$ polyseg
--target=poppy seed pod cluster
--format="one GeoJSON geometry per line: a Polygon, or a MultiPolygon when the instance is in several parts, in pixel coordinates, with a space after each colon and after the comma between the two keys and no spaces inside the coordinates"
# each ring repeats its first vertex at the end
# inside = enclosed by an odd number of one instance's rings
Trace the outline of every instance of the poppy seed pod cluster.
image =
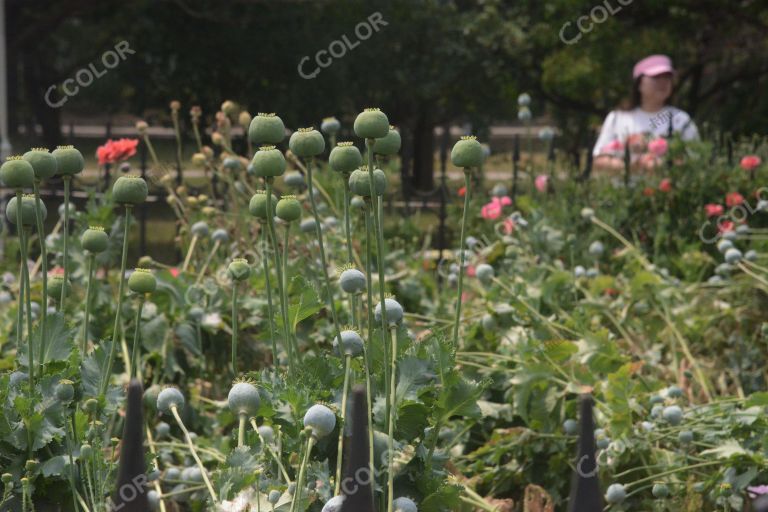
{"type": "Polygon", "coordinates": [[[260,147],[254,156],[251,163],[253,167],[254,174],[259,177],[268,178],[280,176],[285,172],[286,166],[285,158],[282,152],[274,146],[270,145],[266,145],[260,147]]]}
{"type": "Polygon", "coordinates": [[[344,174],[350,174],[362,165],[362,156],[358,148],[351,142],[339,142],[331,151],[329,158],[329,166],[335,171],[344,174]]]}
{"type": "Polygon", "coordinates": [[[146,182],[141,176],[126,175],[118,178],[113,185],[112,190],[112,197],[115,202],[122,205],[131,206],[143,203],[146,199],[148,195],[148,187],[146,182]]]}
{"type": "Polygon", "coordinates": [[[34,148],[24,154],[22,158],[32,166],[36,179],[41,180],[50,178],[57,174],[58,170],[58,163],[56,157],[49,152],[46,148],[34,148]]]}
{"type": "MultiPolygon", "coordinates": [[[[37,204],[34,195],[28,195],[24,194],[21,200],[21,221],[23,226],[29,227],[34,225],[36,221],[37,204]]],[[[18,202],[16,197],[12,197],[6,205],[6,216],[11,223],[15,225],[17,222],[17,214],[18,202]]],[[[47,216],[47,210],[44,203],[40,202],[40,207],[41,219],[44,220],[47,216]]]]}
{"type": "Polygon", "coordinates": [[[303,158],[313,157],[323,153],[325,146],[325,140],[321,133],[315,129],[311,128],[301,128],[292,134],[289,140],[289,149],[297,156],[303,158]]]}
{"type": "Polygon", "coordinates": [[[248,136],[252,144],[277,144],[283,141],[285,137],[285,127],[283,122],[280,117],[273,113],[258,113],[252,120],[248,129],[248,136]]]}
{"type": "Polygon", "coordinates": [[[9,188],[16,190],[20,190],[33,187],[35,176],[34,170],[31,164],[25,160],[20,156],[12,156],[7,158],[5,162],[0,167],[0,181],[9,188]]]}
{"type": "Polygon", "coordinates": [[[389,131],[390,124],[386,115],[379,108],[367,108],[355,118],[353,127],[355,134],[359,137],[367,139],[377,139],[385,137],[389,131]]]}

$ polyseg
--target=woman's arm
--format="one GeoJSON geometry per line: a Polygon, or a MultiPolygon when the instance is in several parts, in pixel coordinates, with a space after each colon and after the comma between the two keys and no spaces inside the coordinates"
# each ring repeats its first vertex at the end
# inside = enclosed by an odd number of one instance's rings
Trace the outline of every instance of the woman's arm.
{"type": "Polygon", "coordinates": [[[616,170],[623,169],[624,165],[623,158],[616,155],[615,151],[619,151],[619,146],[624,147],[616,130],[616,112],[613,111],[608,114],[601,127],[600,133],[593,149],[593,168],[600,170],[616,170]],[[615,150],[607,151],[604,149],[612,144],[616,146],[615,150]]]}

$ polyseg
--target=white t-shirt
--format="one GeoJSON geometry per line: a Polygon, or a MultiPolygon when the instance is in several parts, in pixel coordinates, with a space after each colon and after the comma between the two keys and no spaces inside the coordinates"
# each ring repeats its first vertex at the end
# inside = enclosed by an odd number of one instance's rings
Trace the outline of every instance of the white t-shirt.
{"type": "Polygon", "coordinates": [[[669,133],[670,116],[674,133],[679,133],[683,140],[695,140],[699,138],[698,130],[694,122],[686,112],[671,106],[666,106],[657,112],[647,112],[638,107],[632,110],[616,110],[609,113],[602,126],[600,134],[593,150],[593,155],[624,153],[617,143],[624,144],[631,135],[650,135],[654,137],[666,137],[669,133]]]}

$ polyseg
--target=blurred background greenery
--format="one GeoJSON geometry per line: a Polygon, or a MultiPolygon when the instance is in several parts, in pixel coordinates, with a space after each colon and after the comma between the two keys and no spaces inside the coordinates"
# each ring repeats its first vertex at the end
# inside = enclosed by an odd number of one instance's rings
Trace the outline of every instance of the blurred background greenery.
{"type": "Polygon", "coordinates": [[[11,140],[53,146],[62,141],[69,123],[131,125],[139,117],[155,125],[170,125],[168,101],[181,100],[185,114],[191,105],[200,105],[209,124],[223,99],[235,100],[252,112],[278,112],[292,129],[334,115],[346,122],[364,106],[381,106],[403,131],[416,187],[431,188],[437,126],[461,125],[484,137],[492,125],[517,124],[517,95],[525,90],[533,97],[532,113],[560,127],[559,146],[574,154],[589,145],[603,116],[630,94],[632,63],[650,53],[666,53],[672,57],[679,72],[674,104],[690,112],[704,132],[727,131],[741,136],[763,131],[768,112],[768,95],[762,94],[768,84],[768,4],[763,0],[606,0],[600,1],[476,0],[6,0],[11,140]],[[51,85],[58,86],[51,97],[64,98],[60,84],[91,64],[103,70],[101,57],[123,40],[136,52],[55,109],[44,98],[51,85]],[[346,37],[351,45],[325,69],[315,65],[317,53],[346,37]],[[382,21],[370,37],[359,41],[354,29],[378,12],[382,21]],[[579,35],[577,20],[589,15],[588,32],[579,35]],[[301,77],[320,69],[312,79],[301,77]],[[600,24],[604,12],[612,13],[600,24]]]}

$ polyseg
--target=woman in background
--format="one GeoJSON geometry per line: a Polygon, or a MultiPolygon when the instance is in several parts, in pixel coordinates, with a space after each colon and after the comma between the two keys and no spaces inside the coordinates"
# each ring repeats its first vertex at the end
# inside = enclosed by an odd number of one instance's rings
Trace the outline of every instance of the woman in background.
{"type": "Polygon", "coordinates": [[[684,140],[694,140],[699,138],[697,127],[687,113],[668,104],[673,88],[674,70],[670,58],[664,55],[652,55],[641,60],[634,66],[633,73],[632,108],[628,110],[615,110],[608,114],[602,126],[600,134],[593,150],[594,166],[599,169],[620,170],[624,168],[625,147],[629,144],[632,166],[648,170],[654,169],[660,162],[660,157],[667,150],[666,139],[677,133],[684,140]]]}

